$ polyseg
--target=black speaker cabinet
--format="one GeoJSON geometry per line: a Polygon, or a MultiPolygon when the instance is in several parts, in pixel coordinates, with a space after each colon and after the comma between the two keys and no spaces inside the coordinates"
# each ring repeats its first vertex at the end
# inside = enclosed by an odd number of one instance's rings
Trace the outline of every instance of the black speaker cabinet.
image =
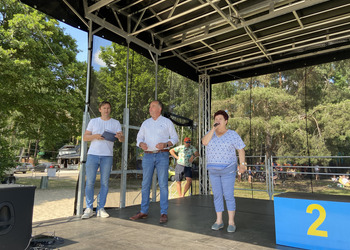
{"type": "Polygon", "coordinates": [[[27,247],[31,237],[32,229],[32,222],[35,186],[28,186],[13,184],[0,184],[0,250],[23,250],[27,247]]]}

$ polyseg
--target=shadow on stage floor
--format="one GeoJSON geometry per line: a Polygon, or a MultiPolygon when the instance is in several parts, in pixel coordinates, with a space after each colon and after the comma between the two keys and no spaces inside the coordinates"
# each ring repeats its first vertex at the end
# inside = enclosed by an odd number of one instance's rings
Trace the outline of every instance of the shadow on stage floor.
{"type": "MultiPolygon", "coordinates": [[[[147,219],[137,221],[137,223],[148,223],[185,231],[217,237],[229,239],[267,247],[275,247],[274,210],[273,205],[273,201],[242,198],[236,198],[236,211],[235,222],[238,230],[233,234],[226,231],[228,217],[226,210],[223,214],[223,219],[225,223],[224,229],[217,231],[211,230],[211,225],[216,221],[216,216],[214,208],[212,195],[196,195],[194,196],[169,200],[169,208],[168,212],[169,220],[167,224],[163,225],[159,225],[159,220],[160,210],[159,203],[151,203],[149,215],[147,219]]],[[[128,219],[131,214],[138,212],[141,206],[133,206],[118,212],[118,216],[123,219],[128,219]]]]}
{"type": "MultiPolygon", "coordinates": [[[[199,242],[204,239],[225,239],[226,245],[221,248],[225,248],[228,241],[234,243],[238,248],[233,249],[251,249],[255,246],[277,249],[293,249],[281,246],[275,244],[274,208],[273,201],[244,198],[236,198],[236,203],[237,207],[235,220],[238,230],[234,233],[227,233],[227,212],[224,212],[224,218],[225,226],[223,230],[215,231],[211,230],[211,226],[215,221],[215,212],[213,204],[213,197],[210,195],[196,195],[194,196],[169,200],[169,208],[168,213],[169,221],[165,224],[159,224],[160,210],[159,203],[151,203],[148,218],[137,221],[130,221],[129,217],[133,215],[140,210],[140,205],[130,206],[122,209],[116,208],[106,208],[106,211],[110,214],[110,218],[106,219],[98,218],[93,218],[86,220],[82,220],[75,218],[68,220],[59,220],[33,224],[33,233],[49,230],[62,234],[61,237],[65,237],[66,245],[72,244],[75,245],[75,249],[85,249],[81,242],[87,243],[89,238],[98,235],[98,228],[111,229],[116,230],[119,226],[119,232],[123,232],[126,236],[120,236],[119,241],[122,245],[124,239],[126,247],[128,244],[128,237],[133,238],[137,232],[137,238],[141,240],[139,244],[145,248],[149,248],[141,243],[142,239],[151,235],[153,229],[153,234],[168,234],[173,242],[191,241],[190,236],[184,237],[180,237],[183,235],[195,235],[195,240],[199,242]],[[79,229],[79,233],[75,232],[79,229]]],[[[100,238],[106,245],[111,240],[115,235],[106,235],[104,240],[100,238]]],[[[131,248],[137,247],[136,243],[132,240],[131,248]]]]}

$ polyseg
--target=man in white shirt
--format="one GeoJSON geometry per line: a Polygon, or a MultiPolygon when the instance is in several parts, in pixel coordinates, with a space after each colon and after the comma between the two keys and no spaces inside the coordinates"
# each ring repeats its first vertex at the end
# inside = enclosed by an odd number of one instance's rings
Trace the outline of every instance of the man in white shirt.
{"type": "Polygon", "coordinates": [[[85,189],[86,201],[86,208],[82,217],[83,220],[92,217],[94,214],[93,210],[94,194],[94,185],[98,168],[100,168],[100,182],[101,184],[100,191],[97,198],[97,216],[105,218],[109,217],[109,215],[104,208],[108,192],[109,178],[113,163],[113,147],[114,141],[109,141],[102,136],[104,132],[108,132],[115,134],[115,138],[122,142],[124,141],[124,138],[121,127],[120,122],[110,117],[111,109],[111,104],[105,100],[99,106],[99,112],[101,113],[101,117],[91,119],[88,125],[83,138],[84,141],[91,141],[90,147],[88,152],[86,164],[86,185],[85,189]]]}
{"type": "Polygon", "coordinates": [[[142,161],[143,174],[141,211],[129,219],[134,220],[147,218],[150,200],[149,199],[153,173],[155,168],[158,176],[158,182],[160,190],[160,203],[161,211],[160,223],[164,223],[168,221],[167,211],[168,209],[168,179],[169,157],[169,148],[178,142],[178,137],[173,124],[169,119],[162,116],[161,113],[163,107],[161,101],[152,101],[149,108],[150,118],[143,122],[137,136],[137,145],[144,150],[144,155],[142,161]]]}

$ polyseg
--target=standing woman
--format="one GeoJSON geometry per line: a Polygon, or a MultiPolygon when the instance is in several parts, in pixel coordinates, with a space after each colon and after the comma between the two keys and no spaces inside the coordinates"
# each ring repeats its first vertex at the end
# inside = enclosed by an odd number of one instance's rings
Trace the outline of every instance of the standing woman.
{"type": "Polygon", "coordinates": [[[207,146],[206,149],[207,167],[214,197],[214,204],[217,216],[216,221],[212,226],[212,230],[218,230],[224,227],[222,216],[222,212],[224,211],[224,206],[223,195],[225,198],[229,220],[227,230],[229,232],[235,232],[236,230],[234,219],[236,207],[234,195],[234,188],[237,166],[236,150],[238,151],[240,164],[237,170],[241,173],[243,173],[247,170],[247,165],[245,161],[245,153],[244,149],[245,145],[241,138],[234,130],[230,130],[226,128],[228,121],[228,115],[224,110],[219,110],[214,115],[214,124],[212,128],[202,139],[203,145],[207,146]]]}

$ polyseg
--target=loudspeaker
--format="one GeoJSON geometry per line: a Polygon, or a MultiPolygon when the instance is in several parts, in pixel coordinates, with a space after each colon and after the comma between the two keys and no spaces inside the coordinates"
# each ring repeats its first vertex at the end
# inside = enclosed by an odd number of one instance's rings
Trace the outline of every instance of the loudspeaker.
{"type": "Polygon", "coordinates": [[[32,230],[32,222],[34,198],[35,186],[28,186],[13,184],[0,184],[0,249],[3,250],[24,250],[30,242],[32,230]]]}

